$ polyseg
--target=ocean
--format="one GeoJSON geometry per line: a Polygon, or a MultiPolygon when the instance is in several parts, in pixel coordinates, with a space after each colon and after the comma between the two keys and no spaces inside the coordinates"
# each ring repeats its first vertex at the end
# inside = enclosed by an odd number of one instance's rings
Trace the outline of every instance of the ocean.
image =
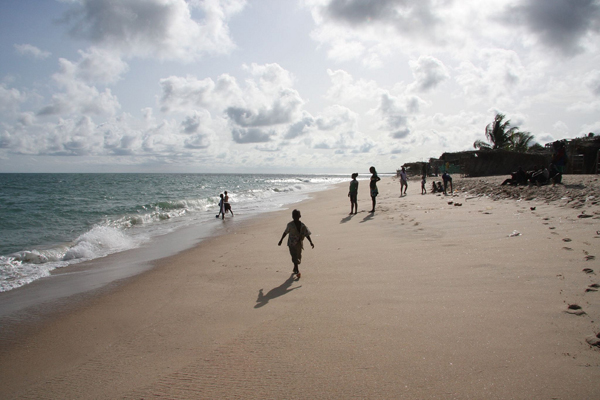
{"type": "MultiPolygon", "coordinates": [[[[233,221],[280,209],[308,198],[310,193],[323,190],[341,182],[349,182],[349,176],[331,175],[204,174],[0,174],[0,292],[10,291],[51,275],[52,270],[69,266],[77,269],[77,264],[141,247],[160,237],[171,234],[191,226],[203,226],[217,230],[222,219],[217,219],[219,194],[227,189],[234,214],[233,221]]],[[[228,213],[227,220],[232,218],[228,213]]]]}

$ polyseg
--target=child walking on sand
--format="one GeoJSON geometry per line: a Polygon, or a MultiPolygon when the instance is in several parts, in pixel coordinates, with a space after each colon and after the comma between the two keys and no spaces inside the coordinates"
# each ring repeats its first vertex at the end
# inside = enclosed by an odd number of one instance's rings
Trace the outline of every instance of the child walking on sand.
{"type": "Polygon", "coordinates": [[[423,174],[421,182],[422,194],[426,194],[427,193],[426,188],[426,176],[424,175],[423,174]]]}
{"type": "Polygon", "coordinates": [[[301,261],[303,246],[303,241],[306,236],[313,249],[314,245],[310,237],[311,233],[304,223],[300,222],[301,214],[299,210],[295,209],[292,213],[293,221],[288,223],[277,246],[281,246],[283,239],[289,234],[287,243],[294,267],[293,272],[297,277],[299,280],[301,276],[298,267],[301,261]]]}
{"type": "Polygon", "coordinates": [[[357,199],[358,187],[359,183],[357,180],[358,173],[353,173],[351,177],[352,177],[352,181],[350,183],[349,191],[348,196],[350,199],[351,207],[351,211],[349,215],[356,214],[357,214],[357,199]]]}

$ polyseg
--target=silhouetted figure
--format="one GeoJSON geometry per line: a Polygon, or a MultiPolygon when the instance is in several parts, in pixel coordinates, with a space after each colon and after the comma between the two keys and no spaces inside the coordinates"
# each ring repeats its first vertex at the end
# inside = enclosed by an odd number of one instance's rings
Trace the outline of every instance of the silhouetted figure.
{"type": "Polygon", "coordinates": [[[549,178],[553,181],[553,185],[562,183],[562,174],[558,169],[555,164],[551,163],[549,167],[549,178]]]}
{"type": "Polygon", "coordinates": [[[517,171],[512,173],[511,174],[511,178],[509,178],[504,181],[503,181],[501,185],[526,185],[528,180],[527,173],[519,166],[517,171]]]}
{"type": "Polygon", "coordinates": [[[348,196],[350,199],[351,206],[351,210],[350,215],[355,214],[357,214],[357,198],[359,182],[357,180],[358,173],[353,173],[351,177],[352,177],[352,181],[350,183],[348,196]]]}
{"type": "Polygon", "coordinates": [[[231,215],[234,216],[231,206],[229,202],[229,198],[228,193],[227,191],[224,191],[223,206],[224,204],[224,214],[228,212],[231,212],[231,215]]]}
{"type": "Polygon", "coordinates": [[[449,184],[450,186],[451,193],[453,193],[452,178],[447,172],[446,172],[444,172],[442,176],[444,186],[443,187],[443,191],[446,196],[447,194],[447,188],[449,184]]]}
{"type": "Polygon", "coordinates": [[[408,178],[406,172],[405,167],[402,167],[400,173],[401,195],[406,195],[406,192],[408,184],[407,185],[408,178]],[[404,192],[403,190],[404,188],[404,192]]]}
{"type": "Polygon", "coordinates": [[[567,163],[566,147],[564,142],[554,142],[553,146],[555,151],[553,155],[552,162],[556,167],[558,171],[561,175],[564,174],[564,170],[567,163]]]}
{"type": "Polygon", "coordinates": [[[371,166],[369,170],[372,174],[371,178],[370,179],[370,193],[372,200],[372,210],[369,212],[373,213],[375,212],[376,200],[376,198],[378,194],[377,183],[380,179],[377,174],[375,167],[371,166]]]}
{"type": "Polygon", "coordinates": [[[427,193],[426,188],[426,176],[424,175],[423,174],[421,182],[421,186],[422,194],[426,194],[427,193]]]}
{"type": "Polygon", "coordinates": [[[298,267],[301,262],[304,238],[307,238],[313,249],[314,245],[310,237],[311,233],[304,223],[300,222],[301,214],[299,210],[295,209],[292,213],[293,221],[289,222],[278,244],[280,247],[286,235],[289,235],[287,243],[294,267],[293,272],[297,277],[300,280],[301,274],[298,267]]]}
{"type": "Polygon", "coordinates": [[[222,219],[224,219],[224,195],[222,194],[220,194],[219,208],[219,212],[216,216],[216,218],[219,218],[219,216],[222,216],[222,219]]]}
{"type": "Polygon", "coordinates": [[[532,173],[530,180],[532,184],[534,184],[538,186],[547,184],[549,180],[550,174],[548,168],[544,167],[544,168],[538,170],[532,173]]]}

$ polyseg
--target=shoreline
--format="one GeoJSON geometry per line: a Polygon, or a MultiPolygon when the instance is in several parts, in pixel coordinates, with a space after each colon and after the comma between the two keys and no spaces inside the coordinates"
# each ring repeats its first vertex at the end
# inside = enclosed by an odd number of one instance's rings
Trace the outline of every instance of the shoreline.
{"type": "MultiPolygon", "coordinates": [[[[231,214],[223,221],[210,218],[200,224],[189,224],[171,232],[153,237],[151,241],[136,247],[51,270],[49,276],[37,279],[22,286],[0,293],[0,323],[3,318],[14,319],[12,313],[33,314],[27,309],[52,309],[54,302],[64,305],[70,296],[81,296],[99,290],[106,286],[115,285],[120,281],[128,279],[153,268],[155,263],[163,258],[189,250],[208,238],[225,234],[230,228],[226,226],[235,221],[240,222],[284,209],[310,198],[313,194],[331,188],[311,187],[298,194],[298,199],[290,202],[291,198],[286,198],[284,203],[280,203],[281,199],[276,199],[276,206],[271,209],[249,211],[247,214],[236,212],[236,216],[230,222],[231,214]]],[[[206,213],[212,217],[213,209],[206,213]]],[[[15,319],[22,319],[18,315],[15,319]]]]}
{"type": "MultiPolygon", "coordinates": [[[[83,304],[80,308],[46,321],[23,337],[2,345],[0,374],[7,382],[0,390],[1,397],[162,398],[248,398],[407,397],[591,398],[600,394],[596,384],[600,374],[600,352],[586,343],[586,337],[600,332],[600,292],[585,292],[598,276],[582,272],[582,268],[600,270],[596,257],[598,218],[577,218],[582,211],[538,201],[493,200],[481,196],[471,200],[463,191],[453,196],[420,195],[420,182],[409,180],[408,196],[399,198],[399,184],[393,179],[382,179],[376,213],[369,214],[368,183],[359,186],[359,213],[351,217],[344,183],[293,206],[302,210],[302,220],[313,233],[314,250],[305,245],[300,281],[289,280],[292,267],[287,249],[276,245],[292,211],[275,211],[237,224],[222,236],[207,239],[191,249],[159,261],[156,267],[83,304]],[[581,304],[585,315],[570,314],[567,305],[581,304]]],[[[589,203],[585,211],[597,216],[598,207],[589,203]]]]}

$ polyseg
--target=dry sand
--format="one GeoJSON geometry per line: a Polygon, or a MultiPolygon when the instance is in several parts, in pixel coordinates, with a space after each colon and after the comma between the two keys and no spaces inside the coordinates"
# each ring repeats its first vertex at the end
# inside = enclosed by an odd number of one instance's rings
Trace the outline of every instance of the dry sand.
{"type": "Polygon", "coordinates": [[[408,196],[399,197],[399,182],[389,178],[382,179],[376,213],[369,214],[368,182],[360,182],[358,215],[350,216],[346,185],[321,193],[298,205],[304,223],[313,231],[314,251],[306,243],[300,282],[291,279],[292,266],[287,249],[276,245],[291,215],[290,209],[240,223],[234,219],[224,221],[224,235],[204,242],[189,251],[161,261],[157,267],[110,290],[79,302],[79,306],[48,321],[6,333],[0,339],[0,398],[175,398],[312,399],[316,398],[571,399],[600,398],[600,348],[589,344],[600,331],[600,293],[592,286],[600,283],[600,209],[592,197],[598,189],[597,177],[565,177],[565,186],[551,190],[581,191],[583,203],[571,208],[565,198],[540,195],[550,187],[513,190],[539,193],[528,200],[478,195],[500,178],[455,181],[456,196],[420,195],[420,182],[409,180],[408,196]]]}

